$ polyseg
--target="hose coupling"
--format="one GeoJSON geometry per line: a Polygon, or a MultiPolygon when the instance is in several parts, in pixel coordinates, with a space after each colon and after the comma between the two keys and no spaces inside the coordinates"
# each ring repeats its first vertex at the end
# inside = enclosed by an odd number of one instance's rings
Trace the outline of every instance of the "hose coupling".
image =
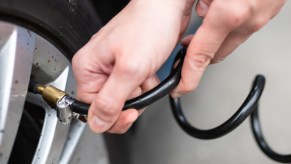
{"type": "Polygon", "coordinates": [[[46,86],[42,85],[38,85],[36,89],[36,91],[37,93],[42,95],[43,98],[48,104],[49,105],[53,108],[56,108],[57,106],[58,101],[59,101],[65,97],[66,95],[67,97],[67,93],[55,87],[50,85],[46,86]]]}
{"type": "Polygon", "coordinates": [[[66,125],[70,124],[70,123],[74,117],[75,118],[85,123],[87,122],[87,117],[79,114],[72,111],[71,106],[75,101],[75,99],[71,97],[65,92],[55,87],[50,85],[46,86],[42,85],[37,85],[35,89],[34,88],[34,93],[36,93],[41,94],[43,98],[52,108],[56,109],[58,119],[62,124],[66,125]]]}
{"type": "Polygon", "coordinates": [[[74,116],[74,114],[71,109],[70,106],[74,101],[74,100],[69,97],[69,96],[65,96],[57,102],[56,105],[57,116],[59,120],[62,124],[66,125],[70,124],[72,119],[74,116]]]}
{"type": "Polygon", "coordinates": [[[73,117],[73,113],[71,109],[70,108],[71,103],[72,105],[73,100],[71,100],[67,93],[55,87],[50,85],[46,86],[42,85],[38,85],[36,88],[36,92],[42,95],[43,99],[53,108],[55,108],[57,113],[57,117],[62,124],[66,125],[70,124],[71,121],[73,117]]]}

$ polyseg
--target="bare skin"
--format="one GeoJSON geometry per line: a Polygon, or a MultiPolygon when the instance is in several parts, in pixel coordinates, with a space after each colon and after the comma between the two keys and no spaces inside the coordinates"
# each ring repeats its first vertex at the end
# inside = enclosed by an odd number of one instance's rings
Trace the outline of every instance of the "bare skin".
{"type": "MultiPolygon", "coordinates": [[[[196,2],[193,0],[132,0],[126,7],[96,34],[92,38],[84,47],[77,52],[73,59],[73,68],[77,81],[78,98],[83,101],[91,104],[89,111],[88,122],[92,131],[99,133],[105,132],[116,133],[125,133],[142,112],[132,109],[121,111],[124,104],[127,99],[137,96],[157,85],[159,81],[155,75],[156,72],[166,60],[175,46],[177,44],[189,23],[192,6],[196,2]]],[[[203,23],[194,36],[188,36],[181,42],[188,47],[188,49],[182,71],[182,78],[178,86],[172,93],[172,97],[178,97],[194,90],[198,85],[203,72],[210,63],[216,63],[222,60],[243,42],[253,33],[261,28],[278,13],[286,0],[200,0],[196,6],[196,11],[198,15],[205,17],[203,23]]]]}

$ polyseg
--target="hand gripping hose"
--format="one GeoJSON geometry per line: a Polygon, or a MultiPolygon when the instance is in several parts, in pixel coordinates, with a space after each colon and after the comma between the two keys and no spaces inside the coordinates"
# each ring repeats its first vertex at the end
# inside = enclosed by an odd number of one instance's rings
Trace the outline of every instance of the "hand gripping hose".
{"type": "MultiPolygon", "coordinates": [[[[184,57],[186,53],[186,48],[185,50],[184,48],[179,51],[177,55],[180,56],[181,60],[177,66],[168,77],[157,86],[151,90],[135,98],[129,100],[125,102],[123,109],[124,110],[132,108],[137,109],[142,109],[150,105],[170,93],[170,91],[174,89],[178,84],[181,78],[181,71],[183,64],[184,57]]],[[[88,111],[90,105],[76,100],[75,101],[71,106],[72,111],[80,114],[87,115],[88,111]]]]}

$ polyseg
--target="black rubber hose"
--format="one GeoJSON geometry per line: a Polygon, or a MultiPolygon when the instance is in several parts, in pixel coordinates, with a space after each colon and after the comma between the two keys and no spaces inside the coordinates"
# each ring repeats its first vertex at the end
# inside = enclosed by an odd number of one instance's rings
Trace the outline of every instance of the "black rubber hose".
{"type": "Polygon", "coordinates": [[[75,100],[70,106],[72,111],[76,113],[78,113],[82,115],[87,115],[88,113],[88,112],[90,105],[77,100],[75,100]]]}
{"type": "MultiPolygon", "coordinates": [[[[124,110],[131,108],[137,109],[141,109],[150,105],[166,95],[177,86],[181,78],[181,70],[183,65],[183,61],[186,53],[186,49],[182,48],[178,53],[177,55],[177,59],[181,59],[178,65],[177,66],[171,73],[168,77],[157,86],[151,90],[135,98],[129,100],[125,102],[123,109],[124,110]]],[[[71,106],[72,111],[83,115],[87,115],[90,105],[76,100],[71,106]]]]}
{"type": "Polygon", "coordinates": [[[273,151],[266,141],[263,135],[260,124],[258,110],[258,104],[255,109],[251,115],[251,123],[252,131],[257,143],[260,148],[264,153],[266,155],[270,158],[278,162],[285,163],[291,163],[291,154],[287,155],[282,155],[273,151]]]}
{"type": "Polygon", "coordinates": [[[196,128],[189,123],[186,118],[182,110],[182,109],[179,98],[175,99],[174,100],[171,96],[170,98],[170,102],[173,114],[176,120],[182,129],[191,136],[196,138],[203,139],[214,139],[222,136],[225,135],[233,130],[241,124],[253,111],[259,100],[264,89],[265,82],[265,78],[261,75],[257,75],[255,79],[251,90],[249,94],[239,109],[234,113],[232,117],[219,126],[209,130],[203,130],[196,128]]]}

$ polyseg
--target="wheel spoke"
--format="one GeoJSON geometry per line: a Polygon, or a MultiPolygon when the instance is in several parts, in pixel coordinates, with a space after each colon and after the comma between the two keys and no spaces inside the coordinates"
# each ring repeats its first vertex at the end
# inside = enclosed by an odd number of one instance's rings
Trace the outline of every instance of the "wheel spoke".
{"type": "MultiPolygon", "coordinates": [[[[61,154],[67,138],[68,131],[70,126],[62,125],[59,121],[56,116],[56,111],[50,107],[44,102],[40,96],[36,95],[29,94],[27,100],[32,103],[43,107],[46,111],[44,124],[43,126],[41,135],[33,161],[33,163],[58,163],[61,154]]],[[[68,78],[69,71],[70,71],[69,67],[67,67],[63,72],[56,80],[51,83],[50,84],[62,90],[65,90],[68,78]]]]}
{"type": "MultiPolygon", "coordinates": [[[[80,147],[80,140],[82,141],[81,148],[87,140],[82,135],[86,125],[76,120],[74,120],[70,126],[62,125],[57,118],[56,111],[47,105],[40,95],[36,95],[31,93],[27,93],[29,81],[31,80],[43,84],[50,84],[62,90],[66,90],[66,92],[73,96],[76,92],[76,84],[70,64],[63,54],[45,39],[38,35],[23,28],[0,21],[0,112],[0,163],[8,163],[12,149],[14,150],[14,143],[18,134],[19,125],[21,121],[25,100],[30,108],[29,104],[38,106],[40,110],[45,109],[45,116],[39,140],[32,141],[38,143],[33,159],[32,163],[69,163],[73,159],[73,155],[81,155],[83,154],[75,150],[80,147]]],[[[102,136],[99,135],[93,138],[99,140],[93,144],[98,144],[98,149],[101,154],[106,154],[106,150],[102,136]]],[[[107,162],[107,158],[98,158],[105,155],[97,155],[96,158],[107,162]]],[[[30,132],[27,128],[23,131],[30,132]]],[[[13,159],[17,156],[13,154],[13,159]]],[[[42,119],[40,116],[35,117],[42,119]]]]}
{"type": "Polygon", "coordinates": [[[27,92],[28,85],[30,77],[33,59],[34,50],[35,46],[35,35],[29,31],[20,27],[13,26],[8,24],[4,24],[0,22],[0,28],[1,30],[0,37],[6,39],[0,43],[0,47],[3,46],[0,49],[0,163],[7,163],[10,154],[12,149],[19,125],[27,92]]]}

